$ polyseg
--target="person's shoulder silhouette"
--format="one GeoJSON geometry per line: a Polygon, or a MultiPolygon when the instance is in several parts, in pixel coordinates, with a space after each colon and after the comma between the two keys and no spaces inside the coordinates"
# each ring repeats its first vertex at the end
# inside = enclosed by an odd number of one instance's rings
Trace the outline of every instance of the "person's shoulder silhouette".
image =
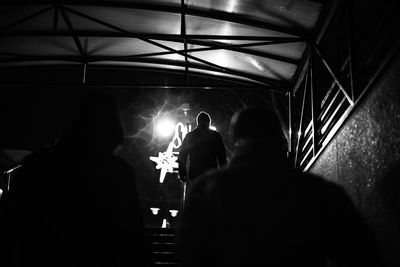
{"type": "Polygon", "coordinates": [[[202,176],[194,183],[178,228],[178,249],[183,266],[248,266],[255,265],[278,266],[325,266],[329,263],[335,266],[381,266],[382,263],[374,240],[362,218],[345,192],[341,187],[316,176],[292,169],[286,155],[286,143],[279,120],[273,111],[262,107],[249,107],[234,114],[231,121],[231,129],[235,144],[235,152],[227,168],[202,176]]]}
{"type": "Polygon", "coordinates": [[[83,96],[76,116],[68,132],[60,138],[54,147],[33,154],[22,162],[19,174],[14,177],[5,203],[9,223],[13,232],[9,239],[13,249],[10,261],[16,262],[21,266],[40,264],[42,266],[125,266],[138,264],[145,266],[151,265],[150,251],[145,236],[142,214],[136,189],[134,168],[112,153],[123,140],[123,133],[118,114],[118,109],[114,96],[100,92],[90,92],[83,96]]]}

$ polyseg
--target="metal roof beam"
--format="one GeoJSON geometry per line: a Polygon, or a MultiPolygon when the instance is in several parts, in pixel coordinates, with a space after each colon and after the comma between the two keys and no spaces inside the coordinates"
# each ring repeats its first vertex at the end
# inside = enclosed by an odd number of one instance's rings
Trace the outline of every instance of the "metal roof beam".
{"type": "MultiPolygon", "coordinates": [[[[179,34],[155,34],[127,32],[124,33],[120,32],[110,31],[112,32],[102,31],[90,31],[75,30],[76,35],[84,37],[98,37],[121,38],[147,38],[156,40],[177,41],[182,41],[184,37],[179,34]]],[[[231,35],[198,35],[186,34],[186,39],[213,40],[235,40],[258,41],[274,41],[283,43],[286,42],[304,42],[306,39],[295,37],[285,37],[263,36],[253,36],[231,35]]],[[[56,37],[71,36],[70,32],[66,31],[58,30],[57,32],[47,31],[37,30],[39,31],[23,31],[19,30],[17,31],[6,31],[0,32],[0,37],[10,37],[23,36],[30,37],[28,36],[37,37],[56,37]]]]}
{"type": "MultiPolygon", "coordinates": [[[[188,40],[188,43],[201,45],[206,47],[181,50],[176,50],[179,52],[185,52],[189,53],[207,51],[212,51],[224,49],[229,50],[237,50],[238,52],[242,52],[239,48],[246,47],[265,45],[269,45],[274,44],[280,42],[261,42],[241,44],[226,44],[222,43],[218,46],[213,46],[214,42],[199,42],[195,40],[188,40]]],[[[114,59],[126,59],[142,57],[151,57],[167,55],[176,54],[175,52],[167,51],[162,52],[146,53],[140,54],[136,54],[121,56],[115,56],[114,59]]],[[[268,54],[257,51],[249,50],[249,52],[244,52],[242,53],[253,54],[252,52],[256,52],[254,54],[268,58],[268,54]],[[256,54],[261,53],[263,54],[256,54]]],[[[277,55],[272,55],[275,56],[277,55]]],[[[294,59],[289,59],[292,60],[294,59]]]]}
{"type": "Polygon", "coordinates": [[[77,35],[76,34],[72,24],[67,13],[65,11],[63,7],[61,6],[59,9],[60,12],[67,26],[74,41],[76,46],[77,46],[79,52],[83,62],[84,60],[85,56],[86,58],[86,53],[82,46],[82,45],[77,35]]]}
{"type": "Polygon", "coordinates": [[[313,2],[318,2],[322,4],[322,10],[319,15],[318,19],[314,27],[313,34],[309,41],[307,43],[307,48],[303,53],[301,60],[293,77],[291,82],[292,84],[292,92],[294,96],[301,83],[307,71],[308,58],[310,54],[310,50],[312,46],[314,40],[318,45],[326,29],[330,22],[338,4],[339,0],[321,0],[313,2]]]}
{"type": "MultiPolygon", "coordinates": [[[[81,57],[77,56],[43,56],[25,55],[21,55],[9,53],[0,53],[0,54],[5,55],[10,57],[6,58],[0,58],[0,63],[34,62],[45,61],[62,61],[76,63],[81,63],[82,61],[81,57]]],[[[88,62],[105,62],[110,61],[114,62],[135,63],[144,63],[164,65],[170,65],[180,67],[185,67],[185,62],[183,61],[172,60],[152,58],[137,58],[126,60],[128,59],[116,59],[115,57],[93,56],[88,56],[87,58],[88,62]]],[[[264,83],[273,87],[280,88],[281,81],[258,76],[256,75],[248,74],[249,77],[244,77],[238,74],[236,76],[254,80],[259,83],[264,83]]],[[[196,69],[215,72],[218,72],[222,74],[229,74],[222,71],[219,71],[212,67],[202,64],[197,63],[189,62],[189,67],[192,69],[196,69]]],[[[234,76],[236,74],[231,74],[234,76]]],[[[94,66],[92,63],[92,67],[94,66]]]]}
{"type": "MultiPolygon", "coordinates": [[[[66,86],[69,87],[72,85],[78,88],[80,87],[85,88],[93,88],[100,87],[104,88],[137,89],[183,89],[206,90],[242,90],[271,90],[278,93],[285,93],[277,90],[263,86],[258,85],[245,85],[247,84],[239,85],[230,85],[232,84],[224,85],[213,84],[207,85],[184,85],[180,84],[168,85],[148,85],[126,84],[112,84],[92,83],[88,84],[76,83],[41,83],[42,86],[53,86],[62,87],[66,86]]],[[[14,87],[31,85],[33,83],[9,83],[3,84],[6,86],[12,86],[14,87]]]]}
{"type": "MultiPolygon", "coordinates": [[[[310,32],[302,28],[278,25],[257,19],[244,15],[236,13],[232,13],[224,11],[203,9],[191,6],[187,6],[184,11],[186,15],[190,15],[219,20],[227,21],[270,30],[286,34],[302,37],[308,37],[310,32]]],[[[147,3],[143,2],[141,3],[121,1],[109,1],[83,0],[81,1],[71,0],[58,1],[63,5],[76,6],[88,6],[105,7],[122,8],[137,9],[181,14],[183,12],[181,5],[147,3]]],[[[3,1],[2,4],[13,5],[33,5],[53,4],[54,0],[38,0],[33,3],[30,1],[23,1],[23,0],[16,3],[9,1],[3,1]]]]}
{"type": "MultiPolygon", "coordinates": [[[[254,89],[269,90],[280,93],[287,93],[280,88],[263,84],[258,82],[254,82],[250,80],[246,80],[230,77],[220,76],[217,78],[219,82],[223,81],[231,83],[225,88],[232,89],[232,83],[238,84],[236,88],[249,89],[254,89]]],[[[157,72],[181,74],[185,71],[176,69],[167,69],[159,67],[141,66],[113,66],[101,64],[97,64],[95,65],[91,65],[91,70],[100,69],[110,69],[137,70],[157,72]]],[[[193,72],[188,75],[193,76],[204,77],[210,79],[214,79],[216,78],[213,74],[209,74],[197,72],[193,72]]],[[[66,65],[52,64],[51,68],[60,67],[66,68],[77,67],[81,64],[70,65],[66,65]]],[[[209,84],[203,86],[203,89],[214,89],[215,85],[209,84]]],[[[0,63],[0,69],[4,67],[9,68],[9,65],[2,66],[0,63]]],[[[165,88],[166,85],[160,85],[159,84],[160,88],[165,88]]],[[[77,60],[72,63],[81,63],[77,60]]],[[[99,84],[99,86],[104,86],[104,84],[99,84]]],[[[194,85],[188,85],[189,88],[194,85]]],[[[26,67],[24,66],[15,66],[18,67],[26,67]]],[[[22,58],[20,62],[24,62],[22,58]]],[[[60,84],[58,83],[50,83],[53,84],[60,84]]],[[[43,67],[50,67],[44,65],[43,67]]],[[[17,82],[16,85],[21,84],[17,82]]],[[[79,83],[78,85],[84,85],[79,83]]],[[[130,83],[129,86],[133,86],[130,83]]],[[[122,86],[128,86],[127,84],[122,86]]],[[[148,86],[154,86],[153,84],[148,86]]]]}
{"type": "MultiPolygon", "coordinates": [[[[141,66],[128,66],[130,67],[122,66],[114,66],[99,64],[91,65],[91,69],[104,68],[112,69],[137,70],[152,71],[154,72],[173,73],[181,74],[185,71],[177,69],[167,69],[159,67],[141,66]]],[[[267,86],[267,85],[249,80],[247,80],[224,76],[219,76],[216,78],[220,81],[227,81],[236,83],[241,84],[245,86],[252,86],[261,87],[265,89],[272,89],[276,91],[283,92],[281,89],[273,86],[267,86]]],[[[213,79],[216,79],[215,75],[198,72],[189,72],[189,76],[194,76],[205,77],[213,79]]]]}
{"type": "Polygon", "coordinates": [[[219,42],[211,42],[192,40],[187,41],[192,44],[200,45],[204,46],[208,46],[215,49],[221,49],[233,51],[247,54],[254,55],[279,61],[284,62],[290,64],[297,65],[299,62],[299,60],[290,58],[283,56],[266,52],[258,51],[256,50],[246,49],[243,47],[260,46],[280,43],[278,42],[269,42],[255,43],[235,45],[230,45],[225,43],[219,42]]]}
{"type": "Polygon", "coordinates": [[[52,28],[53,32],[56,32],[57,31],[59,16],[59,7],[57,4],[54,9],[53,18],[53,24],[52,28]]]}
{"type": "MultiPolygon", "coordinates": [[[[210,66],[214,68],[214,70],[218,70],[226,73],[235,75],[240,76],[251,79],[267,84],[275,86],[279,86],[283,84],[281,83],[287,84],[287,81],[280,81],[280,84],[277,84],[263,77],[229,69],[207,61],[196,57],[195,56],[187,55],[187,57],[194,60],[210,66]]],[[[109,23],[105,22],[93,17],[70,8],[63,7],[70,12],[94,22],[114,30],[124,33],[131,33],[124,29],[109,23]]],[[[146,38],[139,38],[139,39],[148,43],[167,50],[178,54],[185,57],[185,54],[167,46],[146,38]]]]}

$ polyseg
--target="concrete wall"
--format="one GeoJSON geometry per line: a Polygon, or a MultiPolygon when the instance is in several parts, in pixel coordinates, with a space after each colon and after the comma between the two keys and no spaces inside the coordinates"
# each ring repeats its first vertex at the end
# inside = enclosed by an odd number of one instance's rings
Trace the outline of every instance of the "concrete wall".
{"type": "Polygon", "coordinates": [[[400,122],[400,55],[399,50],[375,81],[369,91],[360,101],[353,112],[308,172],[318,174],[329,180],[337,182],[345,188],[369,223],[376,235],[381,247],[383,255],[387,261],[389,266],[400,266],[400,122]]]}

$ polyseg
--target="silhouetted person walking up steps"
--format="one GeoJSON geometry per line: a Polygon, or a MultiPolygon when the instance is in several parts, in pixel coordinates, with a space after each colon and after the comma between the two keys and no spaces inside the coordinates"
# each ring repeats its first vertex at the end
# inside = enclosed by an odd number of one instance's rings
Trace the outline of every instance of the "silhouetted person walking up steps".
{"type": "Polygon", "coordinates": [[[134,170],[123,160],[113,155],[113,150],[123,141],[122,128],[120,124],[115,101],[109,95],[101,93],[89,93],[82,100],[79,116],[76,120],[70,132],[53,148],[35,153],[24,160],[18,174],[14,176],[10,190],[1,200],[1,219],[2,229],[7,229],[6,235],[2,237],[1,266],[44,266],[48,267],[71,266],[151,266],[151,250],[146,241],[141,211],[136,190],[134,170]]]}
{"type": "Polygon", "coordinates": [[[224,144],[220,135],[218,132],[210,129],[211,118],[207,113],[202,111],[198,114],[196,119],[197,123],[197,128],[187,134],[183,141],[179,155],[179,176],[182,181],[186,182],[188,177],[192,181],[197,177],[207,171],[221,167],[227,162],[224,144]],[[189,173],[187,176],[186,165],[188,155],[190,159],[189,173]]]}
{"type": "Polygon", "coordinates": [[[286,143],[278,120],[273,112],[263,108],[253,107],[239,111],[233,116],[231,125],[236,146],[234,155],[227,168],[199,177],[194,183],[178,228],[177,237],[178,251],[182,266],[298,266],[333,266],[350,267],[383,266],[375,241],[361,217],[342,188],[319,177],[293,170],[290,166],[285,154],[286,143]]]}

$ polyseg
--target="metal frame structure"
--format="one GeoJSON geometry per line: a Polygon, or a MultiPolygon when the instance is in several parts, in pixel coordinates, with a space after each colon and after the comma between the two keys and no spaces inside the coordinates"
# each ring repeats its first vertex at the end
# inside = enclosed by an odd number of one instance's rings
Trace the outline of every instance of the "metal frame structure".
{"type": "MultiPolygon", "coordinates": [[[[61,61],[82,65],[82,86],[98,86],[87,82],[87,72],[92,69],[101,67],[103,63],[109,61],[123,63],[150,63],[161,67],[148,67],[136,66],[131,69],[170,72],[182,74],[184,83],[167,86],[163,84],[148,86],[154,88],[233,89],[232,83],[241,88],[268,90],[278,93],[286,94],[288,109],[289,154],[293,157],[294,165],[303,170],[309,169],[312,164],[335,133],[347,114],[352,110],[356,101],[353,86],[353,77],[351,32],[347,29],[348,56],[339,73],[335,72],[321,50],[319,44],[341,0],[315,1],[322,4],[322,9],[318,20],[313,30],[286,27],[280,26],[241,14],[199,8],[187,5],[185,0],[176,5],[117,1],[94,1],[90,0],[80,1],[66,0],[57,2],[46,0],[40,0],[32,4],[29,0],[12,3],[4,0],[0,5],[22,5],[26,4],[44,6],[40,10],[5,26],[0,29],[0,37],[28,36],[33,37],[72,37],[78,54],[71,56],[40,56],[5,53],[0,51],[0,55],[7,56],[0,59],[0,63],[8,63],[38,61],[61,61]],[[180,34],[156,34],[132,32],[121,27],[76,10],[81,6],[97,6],[114,8],[146,10],[180,14],[180,34]],[[273,79],[221,66],[192,55],[192,52],[211,51],[227,50],[274,60],[296,66],[296,71],[291,80],[273,79]],[[81,42],[80,37],[89,37],[132,38],[141,40],[164,51],[120,56],[96,56],[88,54],[81,42]],[[273,31],[290,36],[286,37],[229,35],[187,34],[186,16],[194,16],[232,22],[273,31]],[[300,60],[290,58],[276,54],[252,50],[250,47],[293,43],[304,42],[306,47],[300,60]],[[8,29],[48,12],[53,12],[52,31],[9,31],[8,29]],[[314,67],[316,59],[329,74],[332,80],[322,104],[319,108],[315,99],[316,92],[320,93],[321,88],[315,88],[314,83],[315,78],[314,67]],[[212,75],[196,72],[196,70],[209,71],[216,73],[232,75],[220,79],[231,83],[226,85],[192,85],[189,78],[193,75],[207,77],[212,75]],[[75,29],[70,18],[71,14],[99,25],[111,31],[84,31],[75,29]],[[303,89],[299,122],[293,119],[295,98],[303,89]],[[154,57],[173,54],[181,56],[183,61],[168,60],[154,57]],[[177,50],[159,41],[170,41],[182,44],[184,49],[177,50]],[[345,88],[340,77],[345,71],[351,88],[345,88]],[[162,69],[163,65],[178,66],[179,70],[162,69]],[[238,44],[228,44],[220,40],[242,41],[238,44]],[[67,30],[59,29],[60,19],[65,23],[67,30]],[[189,48],[189,45],[197,45],[201,48],[189,48]],[[306,112],[310,113],[307,117],[306,112]]],[[[124,84],[108,85],[102,86],[141,88],[146,88],[146,85],[124,84]]]]}
{"type": "MultiPolygon", "coordinates": [[[[299,78],[293,88],[293,95],[298,94],[298,98],[301,98],[300,109],[299,120],[296,126],[297,134],[293,139],[292,146],[294,166],[304,171],[309,170],[317,159],[358,104],[386,65],[399,46],[400,40],[398,39],[384,51],[380,50],[381,58],[373,71],[368,67],[364,71],[369,78],[361,83],[360,78],[362,65],[358,64],[357,76],[355,75],[354,66],[358,59],[354,58],[353,52],[354,45],[351,27],[351,3],[343,1],[333,1],[326,17],[326,22],[322,23],[319,35],[307,45],[309,49],[305,55],[303,68],[298,68],[299,78]],[[335,72],[331,62],[324,56],[319,44],[327,28],[339,5],[341,5],[342,19],[345,29],[340,29],[343,35],[343,44],[346,52],[342,61],[338,61],[335,72]],[[316,70],[321,71],[321,67],[329,75],[330,81],[326,88],[315,87],[314,81],[322,78],[312,74],[316,70]],[[319,93],[320,98],[316,97],[315,92],[319,93]],[[317,61],[319,68],[314,66],[317,61]]],[[[395,27],[400,25],[400,21],[397,17],[397,23],[392,21],[389,27],[380,38],[381,42],[390,34],[396,34],[395,27]]],[[[378,23],[382,31],[384,18],[378,23]]],[[[388,6],[387,10],[394,11],[393,6],[388,6]]],[[[375,27],[375,34],[380,30],[375,27]]],[[[397,13],[393,12],[392,16],[397,16],[397,13]]],[[[289,116],[294,116],[293,112],[289,116]]]]}
{"type": "Polygon", "coordinates": [[[301,65],[300,61],[274,54],[247,49],[254,46],[260,46],[298,42],[306,42],[314,33],[303,29],[280,26],[240,14],[214,10],[207,10],[186,5],[185,0],[181,0],[180,5],[145,3],[118,1],[75,1],[71,0],[57,1],[40,0],[33,3],[29,1],[19,1],[15,3],[11,1],[3,1],[0,6],[13,5],[13,6],[36,5],[44,8],[5,26],[0,29],[0,37],[15,37],[19,36],[42,37],[51,36],[72,37],[78,52],[80,56],[38,56],[0,53],[9,56],[5,59],[0,60],[1,63],[43,61],[61,61],[82,64],[83,71],[82,82],[86,83],[86,73],[91,67],[93,63],[99,63],[103,61],[132,62],[162,64],[179,65],[180,63],[170,61],[149,59],[155,56],[176,54],[184,57],[184,67],[185,85],[190,86],[189,77],[193,69],[205,70],[237,76],[239,84],[243,84],[242,78],[247,79],[246,85],[253,87],[264,86],[277,92],[288,93],[291,89],[293,80],[281,80],[268,78],[220,66],[189,54],[193,52],[219,50],[223,49],[266,58],[297,66],[301,65]],[[181,29],[180,34],[157,34],[135,33],[96,18],[74,9],[81,6],[91,6],[113,8],[133,9],[175,13],[181,15],[181,29]],[[101,57],[88,55],[81,42],[79,37],[115,37],[136,38],[164,50],[163,52],[121,56],[122,57],[101,57]],[[259,28],[266,29],[294,36],[288,37],[217,35],[191,35],[186,33],[186,19],[187,15],[232,22],[259,28]],[[53,12],[52,31],[8,31],[14,27],[48,12],[53,12]],[[70,13],[109,29],[109,32],[83,31],[76,30],[70,20],[70,13]],[[176,50],[158,41],[170,41],[182,43],[184,50],[176,50]],[[221,39],[248,41],[241,44],[228,44],[216,41],[221,39]],[[59,30],[58,26],[62,18],[67,27],[67,31],[59,30]],[[193,49],[188,49],[188,44],[199,45],[204,47],[193,49]]]}
{"type": "MultiPolygon", "coordinates": [[[[351,46],[352,46],[348,28],[346,31],[346,39],[348,51],[347,56],[340,69],[340,74],[349,80],[350,88],[345,88],[339,78],[339,73],[335,73],[326,59],[322,54],[318,45],[332,18],[340,1],[332,2],[325,22],[322,24],[319,35],[312,41],[308,45],[309,50],[307,52],[302,74],[299,77],[293,90],[295,92],[303,90],[301,106],[300,120],[298,126],[294,152],[294,166],[305,171],[309,169],[335,134],[345,119],[354,107],[356,101],[353,89],[353,76],[351,46]],[[318,88],[318,90],[324,89],[325,95],[318,108],[316,101],[314,81],[315,82],[313,61],[318,60],[329,74],[332,81],[328,88],[318,88]],[[310,115],[305,119],[305,112],[308,107],[310,115]]],[[[348,12],[347,13],[347,26],[350,27],[348,12]]]]}

